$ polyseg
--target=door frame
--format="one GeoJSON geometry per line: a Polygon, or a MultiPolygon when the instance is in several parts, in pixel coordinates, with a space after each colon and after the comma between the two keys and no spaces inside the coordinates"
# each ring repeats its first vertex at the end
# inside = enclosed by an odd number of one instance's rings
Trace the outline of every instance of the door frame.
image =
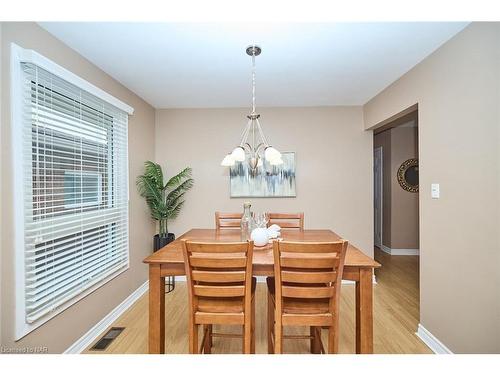
{"type": "MultiPolygon", "coordinates": [[[[375,155],[378,151],[380,154],[380,178],[379,176],[380,182],[380,190],[379,199],[380,205],[379,203],[380,211],[379,215],[380,229],[380,243],[379,245],[375,244],[375,245],[380,247],[381,249],[383,245],[383,146],[377,146],[379,147],[374,147],[374,161],[373,165],[375,166],[375,155]]],[[[376,177],[374,173],[374,183],[376,177]]],[[[374,232],[375,234],[375,226],[374,228],[374,232]]],[[[375,239],[375,235],[374,234],[374,239],[375,239]]]]}

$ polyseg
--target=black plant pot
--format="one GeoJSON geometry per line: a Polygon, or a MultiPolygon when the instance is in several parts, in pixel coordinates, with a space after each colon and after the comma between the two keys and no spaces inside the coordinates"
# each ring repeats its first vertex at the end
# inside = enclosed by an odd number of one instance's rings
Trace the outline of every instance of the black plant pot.
{"type": "Polygon", "coordinates": [[[155,252],[160,249],[167,245],[175,240],[175,234],[173,233],[168,233],[168,235],[166,236],[161,236],[157,233],[154,237],[153,251],[155,252]]]}
{"type": "MultiPolygon", "coordinates": [[[[153,240],[153,248],[154,252],[162,248],[175,240],[175,234],[169,232],[167,236],[161,236],[158,234],[155,235],[153,240]]],[[[175,288],[175,277],[173,276],[169,276],[165,278],[165,292],[168,293],[174,290],[175,288]]]]}

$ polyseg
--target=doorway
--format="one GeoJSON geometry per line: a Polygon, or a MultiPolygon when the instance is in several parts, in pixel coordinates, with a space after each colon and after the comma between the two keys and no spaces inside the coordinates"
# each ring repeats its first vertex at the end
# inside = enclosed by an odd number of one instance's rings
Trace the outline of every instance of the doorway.
{"type": "Polygon", "coordinates": [[[383,148],[380,146],[374,148],[374,242],[375,246],[380,248],[382,244],[383,207],[383,197],[382,193],[383,189],[383,172],[382,168],[383,162],[383,148]]]}
{"type": "Polygon", "coordinates": [[[418,135],[418,109],[397,119],[388,122],[382,127],[374,130],[373,150],[374,242],[374,257],[383,266],[375,271],[376,280],[378,284],[377,288],[389,298],[395,309],[401,313],[400,319],[407,321],[416,332],[420,318],[419,309],[419,188],[418,175],[419,170],[418,135]]]}

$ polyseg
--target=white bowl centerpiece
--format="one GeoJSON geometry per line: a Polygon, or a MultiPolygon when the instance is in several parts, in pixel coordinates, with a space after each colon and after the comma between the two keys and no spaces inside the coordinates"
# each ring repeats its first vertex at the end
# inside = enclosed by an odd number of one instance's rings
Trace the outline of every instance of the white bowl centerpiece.
{"type": "Polygon", "coordinates": [[[258,247],[262,247],[267,245],[269,241],[269,234],[267,228],[255,228],[251,233],[251,238],[254,242],[254,245],[258,247]]]}

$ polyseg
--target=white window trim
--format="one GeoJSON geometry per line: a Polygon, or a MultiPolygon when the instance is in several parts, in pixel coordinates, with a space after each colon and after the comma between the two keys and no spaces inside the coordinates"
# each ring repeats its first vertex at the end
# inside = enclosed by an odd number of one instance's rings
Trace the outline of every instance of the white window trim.
{"type": "MultiPolygon", "coordinates": [[[[131,115],[134,109],[119,100],[34,51],[25,49],[11,42],[10,54],[10,87],[11,109],[12,167],[12,180],[14,195],[13,199],[14,207],[23,207],[25,194],[23,179],[24,170],[16,164],[16,160],[22,160],[23,156],[22,137],[23,126],[22,109],[22,74],[21,63],[25,62],[34,64],[88,92],[131,115]]],[[[14,214],[15,287],[15,340],[17,341],[35,329],[39,327],[78,301],[82,299],[130,268],[130,258],[128,253],[126,267],[113,273],[58,307],[53,311],[33,323],[26,323],[25,289],[24,224],[23,210],[15,209],[14,214]]],[[[127,171],[128,169],[128,157],[127,159],[127,171]]]]}
{"type": "Polygon", "coordinates": [[[134,109],[130,106],[111,95],[94,85],[71,72],[38,53],[32,50],[23,48],[11,42],[11,54],[16,56],[19,62],[31,63],[59,77],[89,93],[118,108],[132,116],[134,109]]]}

